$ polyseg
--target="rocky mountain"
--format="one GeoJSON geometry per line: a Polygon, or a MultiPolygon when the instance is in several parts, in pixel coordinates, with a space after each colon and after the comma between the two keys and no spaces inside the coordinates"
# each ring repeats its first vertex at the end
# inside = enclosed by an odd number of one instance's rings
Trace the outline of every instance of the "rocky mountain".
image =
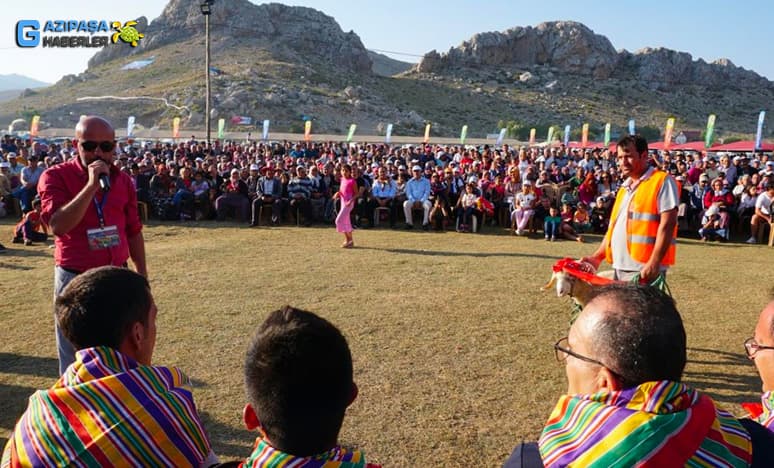
{"type": "Polygon", "coordinates": [[[407,71],[413,68],[416,64],[401,61],[393,59],[385,55],[369,50],[368,51],[368,55],[372,62],[372,72],[381,76],[393,76],[407,71]]]}
{"type": "MultiPolygon", "coordinates": [[[[432,122],[432,136],[454,136],[462,125],[469,125],[471,138],[495,132],[506,121],[509,128],[571,124],[575,128],[589,121],[593,134],[608,121],[620,129],[634,116],[640,129],[649,125],[657,134],[668,116],[678,117],[675,130],[703,128],[708,113],[717,113],[716,135],[752,134],[758,111],[769,107],[774,99],[773,83],[724,59],[708,64],[685,53],[662,49],[644,49],[636,52],[616,51],[609,40],[579,23],[564,21],[478,34],[445,53],[428,52],[419,64],[404,72],[409,65],[368,51],[354,32],[344,32],[333,18],[314,9],[273,4],[256,5],[246,0],[227,0],[214,3],[211,18],[211,70],[213,126],[220,117],[249,116],[255,123],[269,118],[275,131],[303,132],[303,118],[313,119],[313,132],[344,133],[351,123],[358,123],[358,134],[383,134],[387,123],[393,123],[395,135],[416,135],[432,122]]],[[[0,106],[0,124],[36,113],[52,127],[72,128],[80,114],[97,112],[119,123],[132,114],[144,128],[170,128],[173,117],[183,118],[182,130],[204,128],[204,19],[195,0],[170,0],[161,15],[152,21],[139,17],[137,29],[145,35],[135,48],[119,43],[98,51],[83,74],[66,76],[49,88],[24,91],[21,96],[0,106]]],[[[254,130],[254,126],[233,127],[228,123],[227,129],[254,130]]]]}
{"type": "Polygon", "coordinates": [[[426,54],[416,68],[418,72],[440,74],[473,68],[519,66],[544,66],[558,69],[560,72],[593,77],[597,79],[622,78],[631,79],[646,83],[652,89],[667,89],[672,85],[696,85],[712,87],[725,87],[730,86],[772,88],[772,82],[751,71],[736,66],[728,59],[719,59],[711,63],[700,60],[694,60],[690,54],[662,48],[645,48],[632,53],[625,50],[617,52],[606,37],[596,34],[583,24],[570,21],[544,22],[534,27],[516,27],[503,32],[489,32],[476,34],[469,40],[443,54],[434,50],[426,54]]]}
{"type": "MultiPolygon", "coordinates": [[[[228,39],[239,41],[239,48],[266,47],[276,58],[299,63],[318,62],[333,64],[340,68],[359,73],[371,73],[371,62],[367,52],[359,38],[354,32],[344,33],[333,18],[313,9],[304,7],[292,7],[276,3],[256,5],[246,0],[229,0],[213,5],[210,20],[212,37],[219,39],[212,42],[211,56],[215,57],[229,47],[234,47],[234,43],[228,39]]],[[[199,8],[199,2],[187,0],[170,0],[160,16],[148,24],[146,17],[139,18],[137,29],[144,32],[145,37],[136,48],[129,50],[130,55],[140,56],[151,50],[189,40],[192,35],[201,35],[203,30],[203,16],[199,8]]],[[[126,51],[116,47],[108,47],[97,53],[89,62],[90,68],[127,55],[126,51]]]]}

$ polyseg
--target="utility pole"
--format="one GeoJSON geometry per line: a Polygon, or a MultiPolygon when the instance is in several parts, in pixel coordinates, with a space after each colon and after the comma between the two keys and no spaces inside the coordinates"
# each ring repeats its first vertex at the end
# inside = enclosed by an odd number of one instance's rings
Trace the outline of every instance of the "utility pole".
{"type": "Polygon", "coordinates": [[[204,0],[200,5],[200,9],[205,18],[205,78],[206,94],[205,111],[206,133],[206,140],[208,144],[210,143],[211,131],[211,107],[210,64],[210,23],[211,7],[215,0],[204,0]]]}

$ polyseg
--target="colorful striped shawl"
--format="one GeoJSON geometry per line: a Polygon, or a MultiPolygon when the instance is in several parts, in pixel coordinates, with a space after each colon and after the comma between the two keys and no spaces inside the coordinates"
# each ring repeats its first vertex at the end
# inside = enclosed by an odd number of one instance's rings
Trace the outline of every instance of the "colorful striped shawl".
{"type": "Polygon", "coordinates": [[[242,463],[239,467],[252,468],[379,468],[379,465],[367,463],[363,452],[356,450],[348,450],[338,446],[325,453],[311,457],[298,457],[273,448],[265,439],[259,437],[256,441],[254,449],[249,458],[242,463]]]}
{"type": "Polygon", "coordinates": [[[2,466],[198,466],[210,451],[210,445],[197,414],[187,378],[178,369],[153,366],[144,366],[110,348],[98,347],[77,351],[75,362],[51,389],[37,392],[30,397],[29,406],[18,422],[3,454],[2,466]]]}
{"type": "Polygon", "coordinates": [[[762,395],[762,403],[763,413],[756,419],[760,424],[768,428],[769,430],[774,431],[774,392],[770,391],[766,392],[762,395]]]}
{"type": "Polygon", "coordinates": [[[539,441],[540,452],[546,467],[574,466],[583,467],[659,467],[670,466],[747,467],[751,461],[751,438],[736,419],[724,411],[717,409],[711,399],[679,383],[663,381],[646,383],[637,387],[615,392],[602,392],[592,395],[562,396],[547,422],[539,441]]]}

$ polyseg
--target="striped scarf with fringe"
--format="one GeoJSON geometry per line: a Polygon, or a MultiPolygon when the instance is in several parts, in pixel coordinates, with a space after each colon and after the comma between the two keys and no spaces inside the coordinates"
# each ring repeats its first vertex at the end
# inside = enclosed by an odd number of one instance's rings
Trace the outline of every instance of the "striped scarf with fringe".
{"type": "Polygon", "coordinates": [[[711,398],[677,382],[661,381],[646,383],[626,390],[585,395],[562,396],[547,422],[539,441],[540,452],[546,467],[576,466],[581,467],[659,467],[668,466],[747,467],[751,461],[752,446],[749,435],[732,415],[717,408],[711,398]]]}
{"type": "Polygon", "coordinates": [[[95,347],[76,352],[76,360],[51,389],[36,392],[29,398],[29,406],[18,422],[3,452],[2,466],[198,466],[210,452],[210,445],[198,416],[190,390],[188,378],[176,368],[141,365],[111,348],[95,347]]]}
{"type": "Polygon", "coordinates": [[[329,451],[315,456],[303,457],[295,456],[281,451],[273,447],[264,438],[257,438],[253,452],[249,458],[240,464],[240,468],[359,468],[380,468],[379,465],[367,463],[363,452],[356,450],[349,450],[339,446],[335,447],[329,451]]]}

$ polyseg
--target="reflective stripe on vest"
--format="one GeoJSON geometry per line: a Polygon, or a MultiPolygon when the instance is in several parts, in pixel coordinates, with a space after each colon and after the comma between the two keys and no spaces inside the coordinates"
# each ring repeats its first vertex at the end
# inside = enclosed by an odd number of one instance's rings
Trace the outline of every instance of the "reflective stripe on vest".
{"type": "MultiPolygon", "coordinates": [[[[649,261],[654,248],[661,217],[658,211],[658,196],[667,175],[664,171],[655,170],[647,179],[641,181],[629,203],[626,218],[626,237],[628,254],[636,261],[643,264],[649,261]]],[[[606,246],[606,261],[613,265],[611,242],[613,230],[617,221],[627,189],[622,186],[617,195],[612,212],[608,231],[605,238],[606,246]]],[[[677,226],[675,229],[673,240],[662,260],[660,265],[669,266],[674,264],[677,226]]]]}

